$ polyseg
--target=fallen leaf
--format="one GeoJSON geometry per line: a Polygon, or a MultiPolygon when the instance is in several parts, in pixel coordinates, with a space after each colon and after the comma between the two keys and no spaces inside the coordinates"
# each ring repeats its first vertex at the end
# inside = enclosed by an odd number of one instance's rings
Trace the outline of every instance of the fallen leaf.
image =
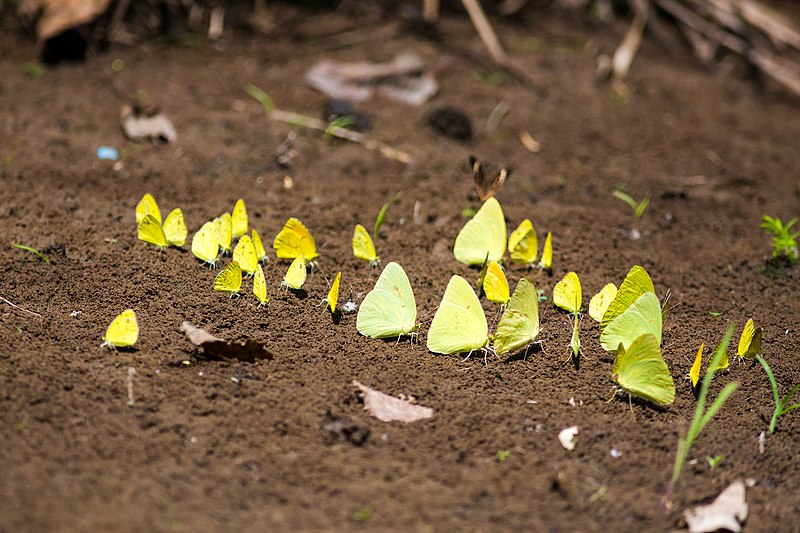
{"type": "Polygon", "coordinates": [[[686,510],[683,514],[689,528],[690,533],[708,533],[722,529],[736,533],[742,531],[742,524],[746,521],[748,513],[748,505],[745,497],[746,489],[743,481],[737,480],[720,493],[718,497],[710,504],[702,505],[686,510]]]}
{"type": "Polygon", "coordinates": [[[369,414],[377,418],[382,421],[387,422],[396,420],[408,423],[423,419],[429,418],[433,416],[433,409],[413,404],[409,402],[383,393],[370,388],[355,380],[352,385],[360,390],[364,398],[365,408],[369,414]]]}
{"type": "Polygon", "coordinates": [[[414,54],[401,54],[389,63],[356,62],[352,63],[324,60],[314,65],[306,74],[306,80],[311,86],[330,97],[358,102],[369,100],[376,92],[393,100],[412,105],[419,106],[431,98],[438,90],[438,85],[431,72],[426,72],[424,63],[420,57],[414,54]]]}
{"type": "Polygon", "coordinates": [[[164,114],[154,109],[145,110],[137,106],[124,105],[122,109],[121,114],[122,128],[126,137],[136,142],[147,141],[157,145],[165,144],[174,142],[177,138],[177,134],[173,124],[164,114]]]}
{"type": "Polygon", "coordinates": [[[247,362],[254,362],[260,360],[272,360],[274,355],[268,350],[263,342],[253,339],[247,339],[243,343],[223,340],[210,334],[206,331],[193,325],[187,321],[183,321],[180,330],[184,332],[191,343],[203,349],[205,355],[224,360],[237,360],[247,362]]]}
{"type": "Polygon", "coordinates": [[[576,442],[575,438],[579,430],[577,425],[563,429],[558,436],[559,441],[564,448],[569,451],[574,450],[576,442]]]}

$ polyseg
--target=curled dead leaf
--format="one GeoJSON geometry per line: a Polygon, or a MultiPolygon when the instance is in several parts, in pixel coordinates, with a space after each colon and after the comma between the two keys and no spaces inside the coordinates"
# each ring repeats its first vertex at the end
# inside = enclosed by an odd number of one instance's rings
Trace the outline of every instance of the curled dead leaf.
{"type": "Polygon", "coordinates": [[[365,405],[365,409],[370,415],[375,417],[384,422],[397,421],[408,423],[423,419],[429,418],[433,416],[433,409],[413,404],[411,402],[388,395],[370,388],[355,380],[352,385],[360,390],[363,396],[365,405]]]}
{"type": "Polygon", "coordinates": [[[737,480],[720,493],[718,497],[710,504],[697,506],[691,509],[685,510],[683,514],[689,529],[690,533],[708,533],[719,530],[726,530],[736,533],[742,531],[742,524],[746,521],[748,514],[748,505],[746,501],[746,489],[743,480],[737,480]]]}
{"type": "Polygon", "coordinates": [[[273,355],[263,342],[253,339],[248,339],[243,342],[226,341],[210,334],[201,328],[196,327],[187,321],[183,321],[180,330],[185,333],[190,342],[203,350],[204,354],[212,358],[224,360],[235,360],[247,362],[254,362],[260,360],[273,360],[273,355]]]}
{"type": "Polygon", "coordinates": [[[174,142],[177,138],[177,134],[174,126],[170,120],[162,113],[155,109],[143,109],[138,106],[125,105],[122,109],[121,114],[122,129],[126,137],[137,142],[148,141],[156,145],[168,144],[174,142]]]}

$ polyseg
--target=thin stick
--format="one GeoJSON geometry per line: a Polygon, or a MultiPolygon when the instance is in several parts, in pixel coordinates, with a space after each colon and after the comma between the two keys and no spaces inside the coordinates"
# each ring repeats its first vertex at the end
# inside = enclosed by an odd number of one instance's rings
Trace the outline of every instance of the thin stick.
{"type": "Polygon", "coordinates": [[[615,81],[622,81],[627,74],[640,46],[647,22],[649,10],[649,2],[641,2],[633,1],[632,6],[635,11],[634,18],[622,42],[615,52],[612,61],[612,69],[615,81]]]}
{"type": "Polygon", "coordinates": [[[40,318],[42,317],[41,315],[37,313],[23,308],[15,304],[4,297],[0,296],[0,300],[1,300],[13,307],[17,309],[25,312],[40,318]]]}
{"type": "Polygon", "coordinates": [[[136,374],[135,368],[129,366],[127,376],[127,391],[128,397],[127,406],[133,406],[135,402],[134,397],[133,383],[133,379],[136,374]]]}
{"type": "Polygon", "coordinates": [[[461,0],[484,45],[495,62],[500,65],[507,65],[510,61],[490,23],[478,0],[461,0]]]}

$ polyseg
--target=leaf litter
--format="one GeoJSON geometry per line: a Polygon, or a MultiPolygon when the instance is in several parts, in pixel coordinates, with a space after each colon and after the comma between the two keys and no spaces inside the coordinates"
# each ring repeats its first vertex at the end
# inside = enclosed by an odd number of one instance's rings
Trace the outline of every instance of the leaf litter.
{"type": "Polygon", "coordinates": [[[433,416],[434,409],[414,404],[409,401],[391,396],[373,389],[362,384],[354,379],[353,386],[360,390],[363,397],[366,411],[372,416],[384,422],[399,421],[407,423],[429,418],[433,416]]]}

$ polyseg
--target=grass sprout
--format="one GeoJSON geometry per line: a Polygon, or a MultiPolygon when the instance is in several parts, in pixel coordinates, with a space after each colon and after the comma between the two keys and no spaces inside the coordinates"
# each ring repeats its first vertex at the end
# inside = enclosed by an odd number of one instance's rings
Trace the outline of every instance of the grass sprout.
{"type": "Polygon", "coordinates": [[[52,264],[50,260],[46,255],[39,251],[31,247],[22,244],[12,243],[12,246],[22,250],[27,251],[36,255],[44,262],[49,265],[52,264]]]}
{"type": "Polygon", "coordinates": [[[717,467],[724,457],[723,455],[716,455],[714,456],[708,456],[707,455],[706,460],[709,465],[709,467],[713,470],[717,467]]]}
{"type": "Polygon", "coordinates": [[[800,407],[800,403],[788,406],[794,396],[800,389],[800,383],[796,384],[782,399],[779,393],[776,380],[770,367],[766,361],[759,355],[755,357],[763,367],[769,379],[773,392],[775,403],[775,409],[772,416],[769,427],[769,433],[773,434],[776,427],[778,417],[800,407]]]}
{"type": "Polygon", "coordinates": [[[615,189],[612,193],[614,197],[623,201],[633,210],[636,218],[641,218],[650,203],[650,196],[646,196],[639,202],[633,199],[630,195],[619,189],[615,189]]]}
{"type": "Polygon", "coordinates": [[[706,410],[706,402],[710,386],[720,361],[727,352],[734,330],[733,326],[729,326],[724,337],[718,346],[711,360],[701,386],[694,416],[687,433],[684,437],[679,438],[672,477],[664,500],[667,507],[671,508],[671,494],[681,474],[684,465],[687,459],[692,444],[738,386],[738,383],[733,382],[726,385],[706,410]]]}
{"type": "Polygon", "coordinates": [[[797,238],[800,237],[800,231],[791,232],[791,228],[797,223],[797,218],[794,218],[784,225],[780,218],[764,215],[762,218],[761,227],[767,235],[772,236],[772,259],[777,260],[784,258],[789,264],[793,264],[797,261],[799,256],[797,238]]]}
{"type": "Polygon", "coordinates": [[[377,241],[379,231],[384,222],[386,215],[387,211],[391,204],[395,202],[401,195],[403,191],[400,191],[395,194],[385,203],[384,203],[377,216],[375,223],[373,234],[373,241],[377,241]]]}

